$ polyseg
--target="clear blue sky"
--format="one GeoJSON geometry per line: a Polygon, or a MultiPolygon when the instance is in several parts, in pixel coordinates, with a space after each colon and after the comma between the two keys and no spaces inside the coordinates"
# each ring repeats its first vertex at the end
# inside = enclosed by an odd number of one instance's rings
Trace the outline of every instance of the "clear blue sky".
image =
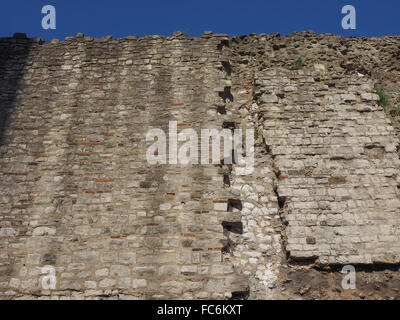
{"type": "Polygon", "coordinates": [[[278,32],[282,35],[295,31],[313,30],[319,33],[325,32],[339,34],[345,36],[367,36],[400,35],[400,0],[261,0],[220,0],[200,0],[196,1],[186,0],[144,0],[140,1],[130,0],[2,0],[0,7],[0,37],[10,36],[15,32],[25,32],[30,37],[40,37],[50,40],[54,38],[63,39],[67,36],[75,35],[79,32],[95,37],[111,35],[117,38],[135,34],[140,36],[157,34],[170,35],[178,29],[192,36],[200,35],[205,30],[211,30],[215,33],[226,33],[231,36],[253,33],[267,33],[278,32]],[[343,30],[341,26],[341,8],[348,3],[356,8],[357,30],[343,30]],[[56,30],[43,30],[41,26],[42,15],[41,8],[48,3],[56,8],[56,30]]]}

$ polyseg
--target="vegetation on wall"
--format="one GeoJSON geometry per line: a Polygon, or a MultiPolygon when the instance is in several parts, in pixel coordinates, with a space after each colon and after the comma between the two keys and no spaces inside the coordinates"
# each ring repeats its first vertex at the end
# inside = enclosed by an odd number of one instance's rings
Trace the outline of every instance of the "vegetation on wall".
{"type": "Polygon", "coordinates": [[[378,102],[380,106],[385,107],[387,106],[388,102],[388,98],[386,93],[384,89],[382,88],[377,84],[376,85],[375,83],[374,88],[376,92],[379,97],[379,102],[378,102]]]}
{"type": "Polygon", "coordinates": [[[299,69],[303,68],[304,64],[303,65],[303,60],[300,56],[296,61],[296,65],[297,69],[299,69]]]}

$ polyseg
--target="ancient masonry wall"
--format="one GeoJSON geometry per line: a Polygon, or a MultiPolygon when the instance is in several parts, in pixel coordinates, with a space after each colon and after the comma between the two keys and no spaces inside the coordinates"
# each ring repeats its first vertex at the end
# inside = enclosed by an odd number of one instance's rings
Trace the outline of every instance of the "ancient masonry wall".
{"type": "MultiPolygon", "coordinates": [[[[69,37],[63,42],[44,43],[39,39],[26,39],[22,36],[0,39],[0,155],[0,295],[2,299],[34,298],[205,299],[245,299],[296,298],[295,283],[288,287],[285,282],[301,263],[307,270],[345,264],[368,265],[382,264],[396,268],[400,262],[400,164],[398,154],[398,138],[373,89],[375,79],[388,81],[383,72],[390,73],[393,96],[400,74],[387,62],[397,57],[390,51],[400,44],[399,38],[357,40],[310,33],[290,35],[285,39],[275,35],[252,35],[240,38],[208,33],[194,39],[178,32],[171,36],[128,37],[123,39],[80,37],[69,37]],[[168,134],[170,121],[176,121],[178,131],[193,128],[200,134],[201,128],[255,128],[255,171],[243,176],[244,164],[150,165],[146,159],[146,133],[152,128],[159,128],[168,134]],[[370,62],[359,65],[379,44],[387,49],[374,56],[382,64],[379,76],[372,75],[370,62]],[[55,290],[42,288],[43,265],[55,267],[57,282],[55,290]],[[294,62],[300,54],[305,60],[305,67],[297,71],[294,62]]],[[[325,286],[323,295],[329,296],[332,286],[325,286]]],[[[317,271],[317,277],[325,277],[322,271],[317,271]]]]}

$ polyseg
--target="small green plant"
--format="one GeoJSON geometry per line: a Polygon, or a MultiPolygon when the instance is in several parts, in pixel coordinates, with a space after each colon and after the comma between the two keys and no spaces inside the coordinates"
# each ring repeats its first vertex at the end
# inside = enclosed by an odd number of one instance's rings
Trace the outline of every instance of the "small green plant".
{"type": "Polygon", "coordinates": [[[383,107],[386,107],[388,103],[388,98],[384,89],[380,87],[376,84],[375,83],[374,88],[376,92],[379,97],[379,105],[383,107]]]}
{"type": "Polygon", "coordinates": [[[300,57],[299,57],[296,62],[296,66],[298,70],[299,69],[303,68],[304,64],[303,66],[303,59],[300,57]]]}
{"type": "Polygon", "coordinates": [[[324,71],[322,77],[323,81],[327,81],[329,77],[328,72],[326,71],[324,71]]]}
{"type": "Polygon", "coordinates": [[[257,141],[259,135],[258,128],[259,127],[255,127],[254,130],[254,140],[257,141]]]}

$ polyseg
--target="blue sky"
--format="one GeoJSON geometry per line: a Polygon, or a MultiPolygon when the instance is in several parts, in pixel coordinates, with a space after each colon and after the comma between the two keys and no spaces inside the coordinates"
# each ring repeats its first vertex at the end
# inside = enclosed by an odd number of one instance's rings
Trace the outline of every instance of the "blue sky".
{"type": "Polygon", "coordinates": [[[375,36],[400,34],[400,0],[275,0],[244,0],[240,1],[228,0],[200,0],[196,1],[186,0],[163,1],[147,0],[138,1],[133,0],[2,0],[0,10],[0,37],[10,36],[15,32],[25,32],[30,37],[40,37],[50,40],[54,38],[63,39],[67,36],[75,35],[79,32],[95,37],[111,35],[117,38],[135,34],[140,36],[156,34],[170,35],[178,29],[192,36],[200,35],[205,30],[211,30],[215,33],[226,33],[231,36],[253,33],[267,33],[278,32],[282,35],[295,31],[313,30],[319,33],[333,33],[345,36],[375,36]],[[341,8],[349,3],[356,8],[356,30],[343,30],[341,26],[342,15],[341,8]],[[41,28],[42,7],[48,4],[56,7],[56,30],[45,30],[41,28]]]}

